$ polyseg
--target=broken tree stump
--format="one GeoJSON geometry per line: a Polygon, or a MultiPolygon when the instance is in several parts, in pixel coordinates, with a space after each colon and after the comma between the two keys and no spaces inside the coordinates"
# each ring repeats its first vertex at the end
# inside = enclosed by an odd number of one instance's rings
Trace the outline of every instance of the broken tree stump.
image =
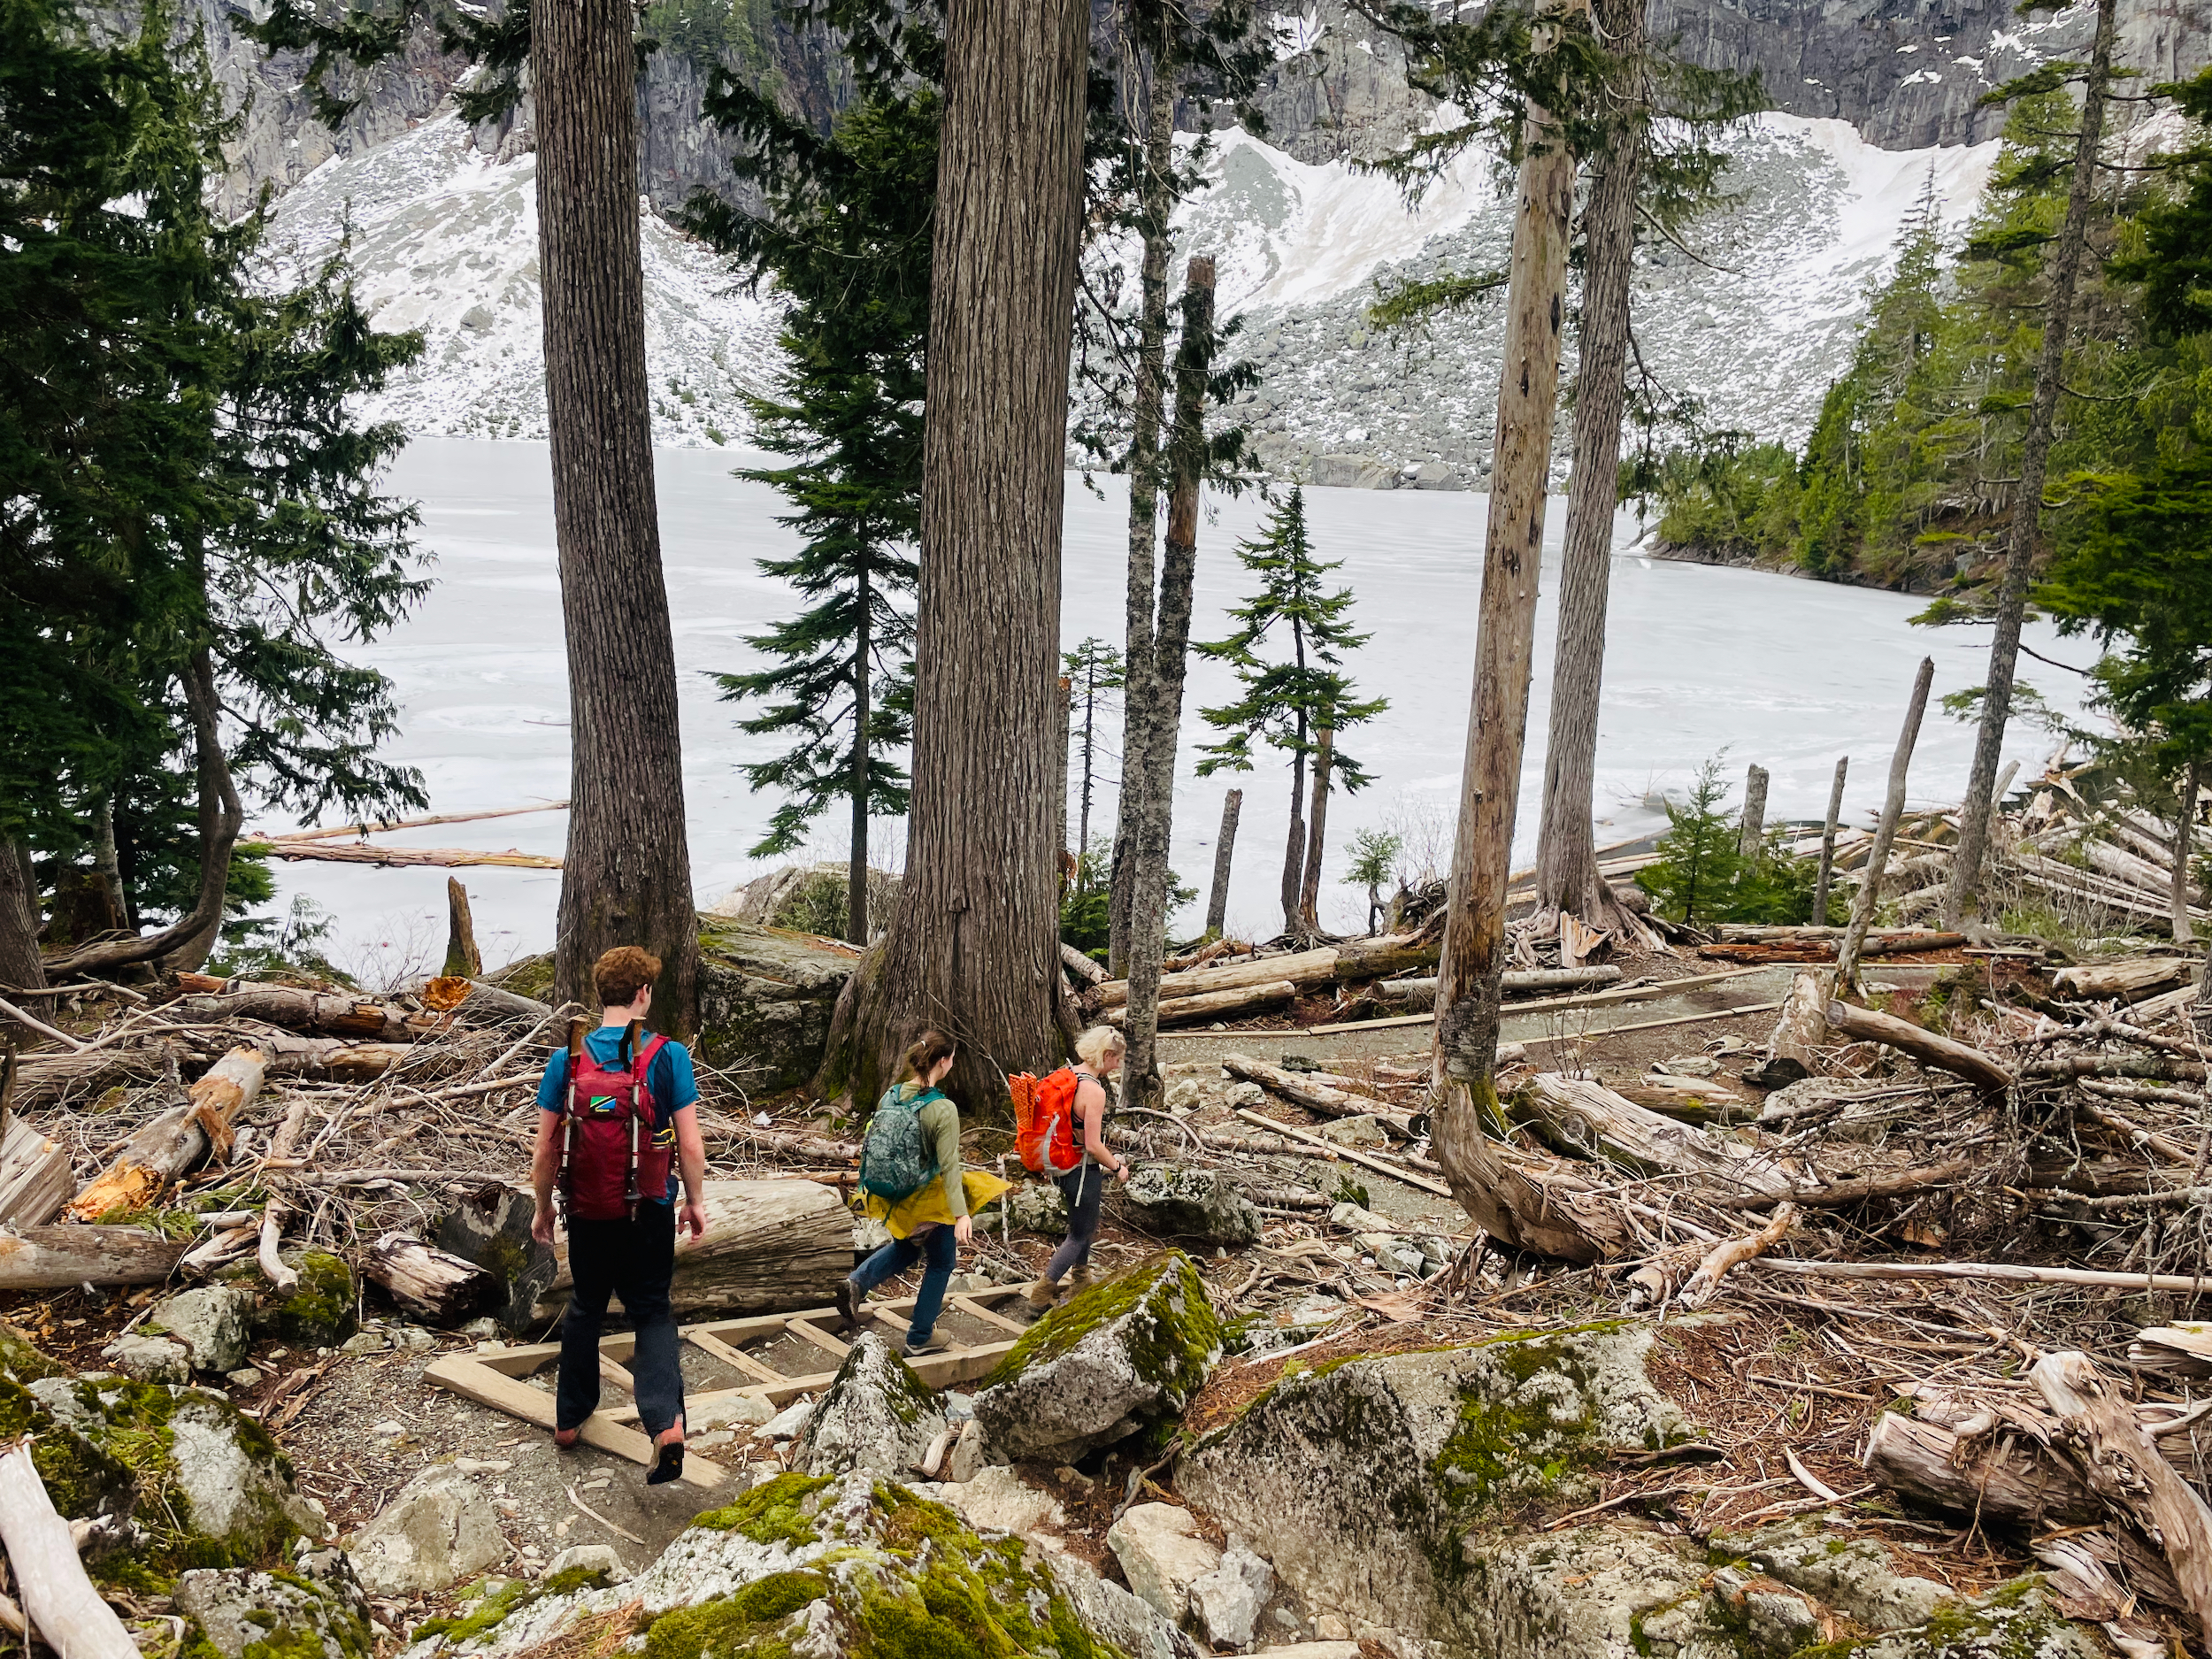
{"type": "Polygon", "coordinates": [[[117,1209],[139,1209],[151,1203],[171,1181],[198,1165],[210,1153],[227,1157],[231,1145],[233,1122],[257,1097],[269,1066],[269,1056],[259,1048],[242,1046],[230,1051],[188,1089],[187,1099],[134,1133],[109,1168],[78,1193],[64,1212],[71,1220],[91,1221],[117,1209]]]}
{"type": "Polygon", "coordinates": [[[10,1117],[0,1136],[0,1225],[36,1225],[50,1221],[70,1197],[75,1187],[67,1149],[19,1118],[10,1117]]]}
{"type": "Polygon", "coordinates": [[[481,956],[473,933],[472,918],[466,889],[458,878],[449,876],[447,880],[449,908],[449,939],[442,971],[442,975],[472,977],[482,974],[481,956]]]}
{"type": "Polygon", "coordinates": [[[384,1288],[408,1314],[434,1325],[457,1325],[497,1305],[504,1298],[505,1286],[498,1275],[473,1263],[436,1248],[414,1235],[392,1231],[379,1238],[363,1260],[363,1276],[384,1288]]]}

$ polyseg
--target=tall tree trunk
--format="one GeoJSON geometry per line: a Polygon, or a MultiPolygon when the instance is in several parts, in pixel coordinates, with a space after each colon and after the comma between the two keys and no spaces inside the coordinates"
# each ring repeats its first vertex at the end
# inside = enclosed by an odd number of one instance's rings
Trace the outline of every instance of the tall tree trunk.
{"type": "Polygon", "coordinates": [[[1085,692],[1085,716],[1082,729],[1082,772],[1079,792],[1079,817],[1076,855],[1079,893],[1085,889],[1089,871],[1087,863],[1094,787],[1096,696],[1096,670],[1094,665],[1087,668],[1085,692]]]}
{"type": "Polygon", "coordinates": [[[636,72],[632,7],[619,0],[541,0],[534,13],[531,46],[549,434],[572,717],[572,805],[558,911],[555,967],[556,1000],[591,1001],[590,970],[601,953],[616,945],[642,945],[664,963],[655,997],[656,1025],[681,1037],[696,1029],[697,925],[688,862],[672,638],[658,537],[644,338],[636,157],[636,72]]]}
{"type": "Polygon", "coordinates": [[[870,692],[869,656],[871,642],[869,585],[864,564],[860,575],[857,634],[854,658],[855,739],[850,762],[850,843],[849,862],[847,941],[864,948],[869,943],[868,884],[868,781],[870,692]]]}
{"type": "Polygon", "coordinates": [[[1284,932],[1294,938],[1300,932],[1299,899],[1302,879],[1306,830],[1304,818],[1306,721],[1302,710],[1298,716],[1297,746],[1294,750],[1293,785],[1280,895],[1284,918],[1284,932]]]}
{"type": "Polygon", "coordinates": [[[1171,488],[1158,616],[1153,641],[1153,726],[1145,751],[1144,817],[1141,820],[1130,924],[1125,1086],[1131,1103],[1150,1105],[1160,1090],[1155,1053],[1167,905],[1173,785],[1194,593],[1199,499],[1205,459],[1204,398],[1211,355],[1216,265],[1209,257],[1194,257],[1187,266],[1176,373],[1174,424],[1166,456],[1171,488]]]}
{"type": "Polygon", "coordinates": [[[1053,1004],[1059,975],[1056,850],[1064,823],[1054,785],[1065,413],[1082,193],[1081,163],[1088,10],[1079,0],[954,0],[949,10],[926,381],[911,798],[907,870],[888,930],[863,959],[841,997],[817,1090],[872,1102],[889,1079],[899,1049],[926,1025],[944,1030],[960,1047],[947,1090],[969,1114],[1005,1115],[1004,1071],[1037,1065],[1062,1051],[1053,1004]]]}
{"type": "Polygon", "coordinates": [[[1824,926],[1828,925],[1829,898],[1833,872],[1833,856],[1847,772],[1848,757],[1839,757],[1833,775],[1831,797],[1824,819],[1810,919],[1813,926],[1824,926]]]}
{"type": "Polygon", "coordinates": [[[1156,547],[1167,327],[1167,265],[1171,248],[1173,86],[1164,53],[1155,42],[1149,56],[1141,207],[1141,310],[1133,403],[1127,584],[1125,605],[1124,755],[1110,899],[1110,970],[1126,974],[1136,872],[1133,858],[1148,807],[1144,794],[1153,775],[1144,757],[1157,736],[1155,623],[1156,547]]]}
{"type": "Polygon", "coordinates": [[[196,969],[204,962],[222,925],[231,856],[243,821],[242,807],[220,741],[219,695],[209,651],[204,648],[194,654],[179,673],[187,710],[194,733],[197,776],[201,884],[191,910],[169,926],[147,936],[92,942],[46,964],[46,972],[58,978],[74,973],[108,972],[120,966],[158,959],[168,972],[196,969]]]}
{"type": "Polygon", "coordinates": [[[1333,731],[1325,726],[1318,733],[1304,865],[1300,900],[1301,920],[1306,933],[1316,935],[1320,932],[1317,907],[1325,845],[1325,821],[1333,770],[1333,731]]]}
{"type": "Polygon", "coordinates": [[[133,932],[135,926],[130,903],[122,883],[115,829],[112,792],[103,793],[95,811],[94,873],[96,881],[107,917],[109,928],[118,932],[133,932]]]}
{"type": "Polygon", "coordinates": [[[2032,572],[2045,481],[2078,278],[2100,170],[2098,162],[2115,32],[2116,0],[2100,0],[2066,212],[2055,247],[2028,428],[2024,436],[2007,563],[2000,593],[1975,754],[1960,818],[1960,840],[1939,916],[1943,927],[1955,928],[1976,899],[1987,844],[1993,790],[2008,718],[2028,588],[2032,572]]]}
{"type": "Polygon", "coordinates": [[[42,989],[47,984],[38,947],[40,921],[35,878],[27,843],[11,839],[0,839],[0,986],[18,991],[42,989]]]}
{"type": "Polygon", "coordinates": [[[2176,820],[2174,855],[2170,902],[2173,939],[2177,942],[2192,942],[2194,937],[2193,920],[2190,914],[2189,894],[2192,887],[2189,870],[2196,804],[2202,764],[2200,759],[2193,759],[2185,768],[2181,783],[2180,809],[2176,820]]]}
{"type": "Polygon", "coordinates": [[[1553,1242],[1540,1214],[1525,1214],[1514,1201],[1523,1191],[1487,1138],[1500,1114],[1494,1081],[1508,882],[1527,712],[1550,448],[1557,394],[1574,160],[1548,113],[1532,105],[1518,183],[1491,494],[1485,545],[1475,676],[1432,1036],[1434,1148],[1455,1195],[1479,1226],[1509,1248],[1542,1248],[1573,1255],[1572,1241],[1553,1242]]]}
{"type": "Polygon", "coordinates": [[[1579,360],[1576,383],[1572,465],[1557,611],[1555,662],[1537,863],[1538,905],[1572,911],[1593,926],[1619,928],[1627,923],[1609,884],[1599,872],[1594,847],[1594,795],[1626,364],[1632,322],[1631,276],[1644,128],[1640,105],[1645,0],[1601,0],[1596,12],[1601,37],[1623,62],[1617,94],[1621,122],[1589,191],[1582,216],[1585,248],[1579,360]]]}
{"type": "Polygon", "coordinates": [[[1241,806],[1242,790],[1233,789],[1226,792],[1217,844],[1206,922],[1206,933],[1217,936],[1224,931],[1234,843],[1241,806]]]}

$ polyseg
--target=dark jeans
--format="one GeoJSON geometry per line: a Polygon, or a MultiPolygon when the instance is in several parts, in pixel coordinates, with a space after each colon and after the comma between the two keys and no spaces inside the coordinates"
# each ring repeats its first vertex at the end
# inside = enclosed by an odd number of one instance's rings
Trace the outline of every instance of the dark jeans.
{"type": "Polygon", "coordinates": [[[1055,1183],[1065,1201],[1069,1217],[1067,1235],[1050,1259],[1044,1277],[1056,1283],[1072,1269],[1087,1263],[1100,1225],[1100,1208],[1107,1177],[1104,1168],[1087,1158],[1074,1171],[1056,1178],[1055,1183]]]}
{"type": "Polygon", "coordinates": [[[905,1271],[926,1255],[927,1267],[912,1310],[907,1340],[914,1345],[926,1341],[933,1333],[957,1256],[957,1240],[952,1225],[931,1224],[917,1228],[908,1238],[886,1243],[855,1269],[850,1278],[863,1296],[886,1280],[905,1271]]]}
{"type": "Polygon", "coordinates": [[[629,1364],[641,1428],[655,1437],[672,1426],[684,1412],[683,1386],[679,1360],[679,1336],[669,1302],[676,1223],[673,1204],[640,1202],[636,1220],[569,1220],[569,1260],[574,1287],[562,1325],[556,1424],[564,1430],[579,1425],[597,1409],[601,1393],[599,1337],[610,1295],[618,1295],[635,1332],[635,1350],[629,1364]]]}

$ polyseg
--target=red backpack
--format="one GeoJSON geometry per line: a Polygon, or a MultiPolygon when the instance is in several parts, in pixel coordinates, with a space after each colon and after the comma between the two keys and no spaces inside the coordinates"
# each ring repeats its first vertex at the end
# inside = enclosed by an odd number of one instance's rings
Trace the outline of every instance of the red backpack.
{"type": "MultiPolygon", "coordinates": [[[[652,1064],[667,1039],[653,1036],[626,1068],[601,1066],[584,1041],[583,1021],[571,1023],[565,1137],[560,1183],[571,1219],[598,1220],[633,1219],[641,1196],[661,1199],[666,1193],[673,1148],[655,1145],[655,1108],[648,1079],[652,1064]]],[[[623,1034],[620,1052],[626,1056],[634,1050],[641,1026],[634,1020],[623,1034]]]]}
{"type": "Polygon", "coordinates": [[[1079,1081],[1072,1068],[1064,1067],[1041,1079],[1026,1072],[1011,1075],[1009,1083],[1016,1122],[1017,1148],[1025,1167],[1031,1171],[1056,1178],[1073,1171],[1081,1162],[1074,1134],[1075,1104],[1079,1081]]]}

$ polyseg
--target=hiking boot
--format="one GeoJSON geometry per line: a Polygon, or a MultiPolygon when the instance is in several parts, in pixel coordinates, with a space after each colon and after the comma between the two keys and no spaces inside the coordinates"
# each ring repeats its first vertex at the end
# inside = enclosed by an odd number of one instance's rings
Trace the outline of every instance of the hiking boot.
{"type": "Polygon", "coordinates": [[[941,1333],[933,1333],[918,1343],[910,1339],[902,1341],[901,1348],[904,1356],[910,1360],[949,1352],[951,1346],[949,1340],[941,1333]]]}
{"type": "Polygon", "coordinates": [[[1069,1294],[1072,1295],[1080,1294],[1090,1287],[1094,1281],[1092,1268],[1087,1263],[1073,1268],[1069,1277],[1069,1294]]]}
{"type": "Polygon", "coordinates": [[[1025,1298],[1028,1307],[1034,1312],[1041,1313],[1050,1309],[1060,1296],[1060,1285],[1050,1278],[1041,1278],[1026,1288],[1025,1298]]]}
{"type": "Polygon", "coordinates": [[[859,1309],[866,1293],[849,1276],[840,1283],[834,1295],[834,1304],[841,1321],[841,1328],[848,1331],[856,1328],[860,1321],[859,1309]]]}

